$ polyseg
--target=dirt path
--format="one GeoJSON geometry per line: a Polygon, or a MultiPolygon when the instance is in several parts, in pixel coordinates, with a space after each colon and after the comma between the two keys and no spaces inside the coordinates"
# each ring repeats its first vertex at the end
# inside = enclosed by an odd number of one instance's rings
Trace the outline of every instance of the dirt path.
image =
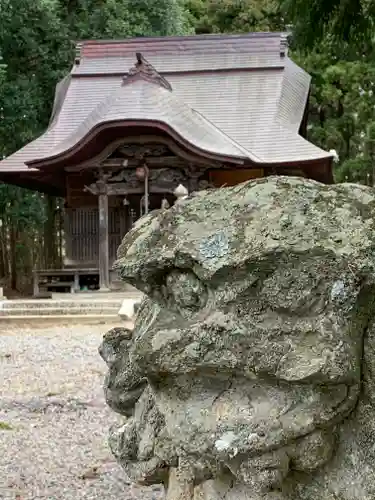
{"type": "Polygon", "coordinates": [[[107,445],[107,429],[111,424],[123,422],[121,418],[106,407],[102,392],[102,383],[106,368],[97,352],[103,333],[106,329],[105,325],[86,326],[48,327],[44,329],[2,329],[0,340],[0,499],[35,500],[161,500],[163,496],[159,488],[149,489],[129,485],[123,472],[113,459],[107,445]]]}

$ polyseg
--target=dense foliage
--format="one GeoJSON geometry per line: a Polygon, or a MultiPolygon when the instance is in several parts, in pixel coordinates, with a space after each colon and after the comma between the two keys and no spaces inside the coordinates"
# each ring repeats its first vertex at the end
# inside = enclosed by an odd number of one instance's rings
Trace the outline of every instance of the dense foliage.
{"type": "Polygon", "coordinates": [[[283,6],[283,11],[293,24],[295,36],[301,45],[311,48],[327,36],[333,37],[338,40],[340,46],[344,42],[350,45],[357,44],[363,44],[365,47],[372,43],[371,39],[374,35],[375,4],[373,0],[284,0],[283,6]]]}
{"type": "MultiPolygon", "coordinates": [[[[326,149],[335,149],[339,157],[335,174],[338,181],[346,179],[375,184],[375,98],[374,94],[375,74],[374,40],[375,28],[375,2],[371,0],[124,0],[35,0],[0,0],[0,156],[7,156],[42,132],[48,124],[56,82],[70,69],[76,39],[220,32],[234,33],[251,31],[286,30],[291,34],[292,57],[313,76],[310,110],[309,136],[312,141],[326,149]]],[[[48,247],[39,249],[42,234],[51,234],[51,227],[58,227],[59,203],[39,194],[0,184],[0,276],[13,275],[12,284],[16,284],[17,273],[27,274],[36,262],[52,265],[58,254],[50,241],[44,244],[48,247]]],[[[57,240],[57,229],[51,236],[57,240]]]]}

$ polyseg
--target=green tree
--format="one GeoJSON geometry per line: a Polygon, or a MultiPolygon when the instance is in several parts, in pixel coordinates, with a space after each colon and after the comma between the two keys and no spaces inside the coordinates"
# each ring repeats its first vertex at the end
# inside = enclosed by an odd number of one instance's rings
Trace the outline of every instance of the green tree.
{"type": "Polygon", "coordinates": [[[353,46],[358,44],[367,47],[369,43],[373,43],[374,32],[375,4],[374,0],[282,0],[281,6],[285,16],[293,25],[293,29],[298,45],[302,45],[310,48],[315,45],[320,43],[325,37],[335,38],[339,44],[346,43],[353,46]]]}
{"type": "Polygon", "coordinates": [[[69,28],[72,35],[77,39],[97,38],[95,39],[105,38],[109,39],[142,36],[182,35],[190,31],[187,13],[181,0],[124,0],[120,2],[116,0],[69,0],[59,0],[61,4],[62,15],[69,28]]]}
{"type": "Polygon", "coordinates": [[[196,33],[235,33],[255,31],[274,31],[283,29],[284,25],[279,2],[276,0],[187,0],[186,5],[189,15],[189,21],[194,27],[196,33]]]}
{"type": "Polygon", "coordinates": [[[16,150],[42,132],[48,124],[50,110],[54,92],[54,87],[70,61],[73,47],[69,39],[67,31],[60,19],[58,7],[53,0],[35,0],[31,2],[25,2],[21,0],[0,0],[0,15],[1,19],[0,40],[3,61],[6,65],[6,74],[1,88],[0,101],[2,116],[0,123],[0,155],[7,155],[16,150]]]}
{"type": "MultiPolygon", "coordinates": [[[[48,124],[56,83],[63,75],[72,58],[74,47],[69,37],[67,28],[61,20],[58,3],[53,0],[36,0],[32,2],[25,2],[21,0],[0,0],[1,27],[0,32],[0,45],[6,70],[1,72],[0,89],[0,156],[4,157],[12,153],[44,131],[48,124]]],[[[0,271],[2,275],[9,275],[12,288],[22,284],[22,276],[30,276],[30,269],[42,258],[40,241],[47,216],[48,199],[40,194],[12,186],[0,185],[1,246],[0,271]]]]}
{"type": "Polygon", "coordinates": [[[350,164],[356,170],[358,179],[358,168],[363,169],[361,180],[366,179],[369,168],[368,159],[369,155],[365,155],[369,124],[372,123],[375,103],[375,66],[372,62],[364,61],[338,61],[326,54],[321,54],[313,51],[309,54],[295,54],[298,63],[302,65],[312,76],[312,86],[310,99],[308,139],[327,150],[335,149],[339,156],[340,161],[336,169],[337,179],[341,180],[349,176],[348,171],[350,164]],[[344,169],[341,167],[345,163],[344,169]]]}

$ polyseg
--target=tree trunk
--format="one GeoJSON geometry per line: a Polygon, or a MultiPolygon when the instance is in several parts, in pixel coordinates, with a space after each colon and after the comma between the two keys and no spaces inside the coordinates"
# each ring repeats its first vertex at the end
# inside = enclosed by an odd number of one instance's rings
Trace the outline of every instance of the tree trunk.
{"type": "Polygon", "coordinates": [[[5,278],[7,274],[6,269],[6,264],[5,257],[6,259],[5,245],[6,247],[5,235],[4,226],[1,226],[0,229],[0,279],[5,278]]]}
{"type": "Polygon", "coordinates": [[[9,249],[9,228],[8,224],[5,223],[6,219],[5,218],[1,234],[1,241],[3,257],[4,273],[4,277],[8,279],[9,278],[10,270],[9,249]]]}
{"type": "Polygon", "coordinates": [[[17,234],[18,232],[15,226],[13,224],[10,229],[10,274],[11,280],[10,285],[12,290],[17,290],[17,238],[17,234]]]}

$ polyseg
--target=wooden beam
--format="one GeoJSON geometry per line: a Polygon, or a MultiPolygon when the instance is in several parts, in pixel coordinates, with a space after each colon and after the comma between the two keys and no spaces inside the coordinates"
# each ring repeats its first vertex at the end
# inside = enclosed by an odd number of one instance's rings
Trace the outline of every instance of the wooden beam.
{"type": "MultiPolygon", "coordinates": [[[[144,186],[134,187],[127,187],[127,183],[115,183],[108,185],[108,195],[115,196],[113,195],[122,196],[141,194],[144,194],[145,189],[144,186]]],[[[174,187],[169,188],[165,187],[154,186],[150,185],[149,190],[150,193],[161,194],[167,192],[173,195],[174,187]]]]}
{"type": "MultiPolygon", "coordinates": [[[[147,135],[135,136],[130,136],[126,139],[118,139],[109,144],[102,150],[100,154],[86,160],[80,164],[68,167],[65,167],[65,171],[79,171],[87,169],[94,169],[101,165],[103,161],[107,160],[110,155],[118,148],[127,144],[138,144],[142,146],[150,143],[155,144],[162,144],[167,146],[176,156],[189,163],[209,167],[216,168],[223,164],[223,162],[218,162],[216,159],[208,158],[198,155],[195,153],[191,153],[181,146],[173,139],[157,135],[145,134],[147,135]]],[[[239,168],[244,162],[242,159],[234,162],[239,168]]]]}
{"type": "Polygon", "coordinates": [[[107,291],[110,289],[109,274],[109,237],[108,226],[109,222],[108,209],[108,194],[101,192],[98,197],[99,219],[99,283],[101,291],[107,291]]]}
{"type": "MultiPolygon", "coordinates": [[[[99,164],[94,164],[84,169],[80,166],[67,167],[65,170],[69,173],[80,172],[86,170],[101,168],[106,169],[112,169],[137,168],[140,164],[139,160],[135,159],[119,158],[115,158],[106,160],[99,164]],[[124,166],[124,160],[127,161],[126,166],[124,166]]],[[[147,164],[151,167],[160,168],[164,167],[183,168],[187,165],[186,161],[178,157],[166,157],[147,157],[147,164]]]]}
{"type": "MultiPolygon", "coordinates": [[[[144,194],[144,186],[134,187],[128,187],[126,183],[115,183],[107,185],[107,196],[120,196],[135,195],[139,194],[140,195],[144,194]]],[[[148,191],[152,194],[157,194],[168,193],[173,194],[175,187],[169,187],[150,186],[148,191]]],[[[94,195],[98,195],[98,190],[95,183],[89,186],[85,186],[85,191],[89,192],[94,195]]]]}
{"type": "MultiPolygon", "coordinates": [[[[159,157],[147,157],[146,161],[147,165],[157,168],[174,167],[178,168],[187,165],[187,161],[176,156],[161,156],[159,157]]],[[[114,158],[103,161],[100,166],[104,168],[136,168],[140,165],[140,161],[136,159],[132,158],[125,158],[114,158]],[[125,167],[123,166],[124,159],[127,163],[125,167]]]]}

